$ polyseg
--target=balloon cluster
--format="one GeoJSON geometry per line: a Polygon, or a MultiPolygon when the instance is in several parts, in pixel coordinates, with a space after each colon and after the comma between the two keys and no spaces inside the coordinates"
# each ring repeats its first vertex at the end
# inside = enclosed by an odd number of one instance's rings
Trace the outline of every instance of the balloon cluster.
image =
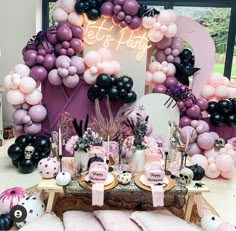
{"type": "Polygon", "coordinates": [[[171,63],[164,61],[161,63],[155,61],[151,63],[150,64],[146,73],[145,80],[145,84],[148,85],[152,85],[150,84],[157,85],[164,85],[168,78],[174,75],[175,73],[175,66],[171,63]]]}
{"type": "Polygon", "coordinates": [[[177,31],[177,25],[175,24],[176,20],[176,15],[174,11],[172,10],[161,10],[159,15],[158,15],[154,17],[143,17],[142,20],[142,24],[144,28],[149,29],[148,33],[148,37],[150,41],[155,42],[155,43],[160,41],[165,37],[163,36],[169,37],[173,37],[176,35],[177,31]]]}
{"type": "Polygon", "coordinates": [[[195,72],[199,71],[200,69],[194,67],[195,61],[194,55],[193,55],[191,50],[189,49],[185,49],[179,54],[180,62],[181,63],[174,63],[176,68],[176,72],[175,76],[179,82],[187,86],[189,86],[189,81],[188,77],[192,76],[195,72]]]}
{"type": "Polygon", "coordinates": [[[209,132],[209,126],[206,121],[200,120],[193,120],[189,126],[186,126],[181,129],[180,135],[181,139],[184,143],[189,142],[189,146],[187,152],[190,156],[197,154],[202,153],[203,150],[209,150],[213,148],[215,144],[216,138],[215,134],[211,132],[209,132]]]}
{"type": "Polygon", "coordinates": [[[25,135],[21,135],[16,138],[15,143],[11,145],[8,149],[8,155],[12,160],[13,165],[18,168],[19,171],[23,173],[32,173],[40,160],[47,157],[50,153],[51,144],[49,139],[47,137],[43,136],[25,135]]]}
{"type": "Polygon", "coordinates": [[[210,115],[210,117],[209,119],[212,125],[217,126],[217,127],[222,125],[225,124],[230,127],[236,127],[236,98],[231,98],[233,99],[224,99],[219,101],[218,103],[213,101],[209,102],[208,105],[207,111],[210,115]]]}
{"type": "Polygon", "coordinates": [[[108,75],[117,75],[120,71],[120,64],[116,61],[112,59],[112,55],[110,50],[106,48],[101,48],[97,51],[90,51],[86,53],[84,57],[84,61],[87,67],[85,72],[84,73],[84,81],[89,84],[95,84],[97,76],[102,73],[104,73],[108,75]]]}
{"type": "Polygon", "coordinates": [[[101,4],[105,2],[106,0],[87,0],[78,0],[75,5],[74,7],[76,12],[79,14],[87,13],[86,14],[88,18],[88,19],[93,20],[97,20],[101,15],[101,4]]]}
{"type": "Polygon", "coordinates": [[[112,17],[114,24],[119,25],[123,28],[128,27],[133,30],[138,29],[142,24],[141,18],[137,16],[137,14],[139,10],[139,5],[137,1],[135,0],[114,0],[112,1],[108,1],[102,4],[101,9],[101,13],[103,17],[112,17]]]}
{"type": "Polygon", "coordinates": [[[193,156],[191,159],[192,164],[197,164],[203,167],[205,171],[205,175],[210,178],[216,178],[220,176],[220,175],[225,178],[227,179],[231,179],[234,177],[236,170],[235,172],[236,164],[236,152],[231,144],[225,144],[225,146],[219,150],[216,150],[213,148],[209,150],[205,150],[203,155],[198,154],[193,156]]]}
{"type": "Polygon", "coordinates": [[[66,87],[70,88],[74,88],[78,85],[80,78],[80,74],[81,76],[84,72],[86,68],[83,58],[76,56],[72,56],[70,59],[68,56],[62,55],[56,58],[56,65],[57,69],[54,69],[49,72],[48,76],[48,80],[52,85],[57,86],[61,85],[63,83],[66,87]]]}
{"type": "Polygon", "coordinates": [[[209,101],[213,101],[217,102],[223,99],[228,98],[235,98],[236,96],[236,89],[232,88],[230,88],[230,82],[228,78],[221,75],[222,74],[217,73],[213,73],[209,78],[208,80],[208,84],[203,87],[201,92],[201,96],[209,101]]]}
{"type": "Polygon", "coordinates": [[[55,9],[53,13],[53,18],[56,22],[60,23],[61,22],[67,22],[73,25],[81,26],[83,23],[83,16],[76,13],[74,7],[75,9],[76,0],[57,0],[55,4],[55,9]]]}
{"type": "Polygon", "coordinates": [[[171,38],[165,37],[160,41],[161,42],[155,43],[155,45],[157,49],[155,56],[156,61],[160,62],[166,61],[170,63],[180,63],[181,61],[179,57],[180,53],[182,53],[184,49],[184,45],[182,41],[176,37],[171,38]]]}
{"type": "Polygon", "coordinates": [[[93,102],[97,97],[100,101],[105,95],[108,95],[110,100],[112,101],[116,101],[121,99],[126,103],[130,103],[136,101],[137,97],[136,93],[132,90],[133,85],[133,81],[131,77],[125,76],[123,76],[119,78],[113,75],[111,76],[106,75],[108,74],[99,74],[96,80],[96,84],[90,87],[87,94],[89,99],[93,102]]]}

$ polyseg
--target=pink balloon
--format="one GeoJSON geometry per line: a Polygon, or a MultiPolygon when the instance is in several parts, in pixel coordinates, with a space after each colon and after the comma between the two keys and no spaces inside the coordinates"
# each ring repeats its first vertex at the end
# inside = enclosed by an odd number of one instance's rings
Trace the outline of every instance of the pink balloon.
{"type": "Polygon", "coordinates": [[[154,42],[158,43],[157,42],[161,41],[164,36],[163,33],[162,33],[159,31],[153,30],[155,29],[150,29],[148,33],[148,37],[150,40],[150,41],[154,42]]]}
{"type": "Polygon", "coordinates": [[[147,29],[151,29],[154,25],[156,21],[157,20],[153,17],[149,17],[145,16],[144,18],[143,16],[142,23],[143,27],[147,29]]]}
{"type": "Polygon", "coordinates": [[[222,171],[231,171],[234,167],[234,162],[231,156],[230,156],[226,154],[222,154],[218,156],[216,160],[217,165],[219,170],[222,171]]]}
{"type": "Polygon", "coordinates": [[[220,138],[219,137],[219,135],[215,132],[209,132],[211,135],[212,136],[216,139],[220,138]]]}
{"type": "Polygon", "coordinates": [[[112,74],[116,75],[120,72],[121,68],[120,64],[116,61],[112,60],[111,62],[113,70],[113,73],[112,74]]]}
{"type": "Polygon", "coordinates": [[[182,116],[180,119],[180,123],[179,124],[181,128],[185,127],[186,126],[190,126],[191,125],[191,121],[192,121],[189,117],[185,116],[182,116]]]}
{"type": "Polygon", "coordinates": [[[208,162],[206,157],[200,154],[194,154],[196,155],[192,156],[191,160],[191,164],[193,165],[197,165],[196,164],[201,166],[204,170],[206,170],[208,165],[208,162]]]}
{"type": "Polygon", "coordinates": [[[216,231],[235,231],[236,230],[235,225],[228,223],[224,222],[222,223],[217,227],[216,231]]]}
{"type": "Polygon", "coordinates": [[[168,88],[172,88],[176,86],[178,82],[176,78],[171,76],[169,77],[167,77],[165,82],[165,86],[168,88]]]}
{"type": "Polygon", "coordinates": [[[7,99],[11,104],[16,105],[24,103],[25,98],[24,94],[20,91],[18,90],[14,90],[10,89],[9,91],[8,89],[7,96],[6,95],[7,99]]]}
{"type": "MultiPolygon", "coordinates": [[[[64,55],[60,55],[62,56],[57,57],[56,62],[55,64],[57,68],[62,67],[64,65],[65,68],[68,68],[70,65],[71,60],[68,56],[64,55]]],[[[74,63],[73,65],[75,66],[74,63]]]]}
{"type": "Polygon", "coordinates": [[[198,146],[196,142],[195,142],[190,145],[189,146],[189,150],[187,152],[189,156],[193,156],[197,154],[202,154],[203,152],[203,150],[198,146]]]}
{"type": "Polygon", "coordinates": [[[58,73],[57,69],[54,69],[50,71],[48,75],[48,80],[52,85],[57,86],[61,85],[62,83],[62,79],[58,74],[58,73]]]}
{"type": "Polygon", "coordinates": [[[70,13],[74,11],[74,6],[76,2],[76,0],[61,0],[61,8],[65,10],[66,12],[70,13]]]}
{"type": "Polygon", "coordinates": [[[63,78],[63,82],[65,86],[69,88],[73,88],[77,86],[79,82],[79,80],[80,80],[78,75],[76,74],[74,75],[69,75],[67,78],[63,78]]]}
{"type": "Polygon", "coordinates": [[[71,25],[75,25],[80,26],[83,24],[84,20],[83,21],[83,16],[78,14],[75,12],[71,12],[68,17],[68,21],[71,25]]]}
{"type": "Polygon", "coordinates": [[[44,106],[40,105],[37,105],[33,106],[29,109],[28,114],[31,118],[33,122],[41,122],[46,118],[47,112],[46,108],[44,106]]]}
{"type": "Polygon", "coordinates": [[[206,150],[204,152],[204,156],[205,154],[206,158],[208,158],[212,157],[216,159],[219,155],[219,152],[215,151],[215,150],[213,147],[212,149],[206,150]]]}
{"type": "Polygon", "coordinates": [[[90,51],[85,55],[84,60],[85,62],[88,67],[96,66],[100,61],[101,63],[101,58],[99,54],[97,53],[99,52],[94,51],[90,51]]]}
{"type": "Polygon", "coordinates": [[[111,62],[106,61],[104,62],[103,63],[103,73],[110,75],[113,74],[113,67],[111,63],[111,62]]]}
{"type": "Polygon", "coordinates": [[[229,95],[228,87],[224,86],[218,86],[217,88],[216,86],[215,93],[215,94],[218,98],[223,99],[228,97],[229,95]]]}
{"type": "Polygon", "coordinates": [[[23,117],[22,121],[25,125],[26,124],[31,122],[31,120],[30,116],[27,115],[23,117]]]}
{"type": "Polygon", "coordinates": [[[40,123],[33,123],[30,125],[25,125],[24,128],[25,133],[35,135],[41,132],[42,128],[42,124],[40,123]]]}
{"type": "Polygon", "coordinates": [[[155,72],[154,72],[152,76],[152,80],[153,84],[163,84],[164,83],[166,79],[166,75],[162,72],[161,71],[157,71],[155,72]]]}
{"type": "Polygon", "coordinates": [[[223,178],[228,179],[233,179],[235,175],[235,169],[233,169],[229,171],[221,171],[220,174],[223,178]]]}
{"type": "Polygon", "coordinates": [[[201,113],[201,111],[198,105],[195,105],[191,106],[191,107],[187,109],[186,114],[189,118],[194,119],[198,119],[198,118],[201,113]]]}
{"type": "Polygon", "coordinates": [[[42,93],[37,89],[35,89],[32,93],[28,94],[26,94],[25,99],[25,100],[28,104],[33,105],[39,104],[42,99],[42,93]]]}
{"type": "Polygon", "coordinates": [[[30,106],[28,103],[24,102],[22,105],[22,109],[27,110],[31,107],[30,106]]]}
{"type": "Polygon", "coordinates": [[[101,62],[108,61],[112,61],[112,54],[110,50],[106,48],[101,48],[98,50],[98,54],[99,54],[101,58],[101,62]]]}
{"type": "Polygon", "coordinates": [[[195,129],[193,127],[189,126],[186,126],[182,128],[180,133],[181,139],[185,144],[187,140],[188,135],[189,137],[190,135],[189,139],[189,143],[191,144],[194,143],[197,138],[197,133],[195,129]]]}
{"type": "Polygon", "coordinates": [[[167,25],[172,21],[170,13],[169,14],[168,10],[164,10],[160,11],[160,13],[158,17],[158,22],[159,22],[164,25],[167,25]]]}
{"type": "Polygon", "coordinates": [[[223,83],[223,76],[221,74],[217,73],[213,73],[212,76],[211,74],[208,80],[208,84],[212,86],[212,87],[216,87],[222,85],[223,83]]]}
{"type": "Polygon", "coordinates": [[[20,136],[20,135],[24,134],[24,126],[22,125],[18,125],[14,124],[13,127],[14,131],[14,135],[16,136],[20,136]]]}
{"type": "Polygon", "coordinates": [[[20,75],[21,77],[30,76],[29,73],[30,75],[30,68],[24,64],[17,64],[14,69],[14,72],[20,75]]]}
{"type": "Polygon", "coordinates": [[[156,61],[160,62],[160,63],[167,60],[167,57],[163,50],[157,50],[156,54],[155,52],[155,57],[156,61]]]}
{"type": "Polygon", "coordinates": [[[83,77],[85,82],[89,84],[95,84],[97,76],[98,75],[92,75],[89,69],[88,69],[84,72],[84,76],[83,77]]]}
{"type": "Polygon", "coordinates": [[[21,125],[25,123],[23,123],[23,119],[26,115],[27,117],[27,111],[22,109],[19,109],[15,111],[12,116],[13,120],[13,122],[17,125],[21,125]]]}
{"type": "Polygon", "coordinates": [[[166,85],[160,84],[156,85],[153,89],[153,93],[160,93],[165,94],[167,90],[168,89],[164,86],[166,85]]]}
{"type": "Polygon", "coordinates": [[[73,56],[71,59],[71,66],[75,66],[77,70],[77,74],[83,74],[86,69],[85,63],[83,58],[77,56],[73,56]]]}
{"type": "Polygon", "coordinates": [[[215,139],[210,133],[206,132],[203,132],[205,133],[200,134],[197,139],[197,143],[199,146],[201,148],[205,150],[209,150],[209,149],[213,148],[213,147],[215,143],[215,139]]]}
{"type": "Polygon", "coordinates": [[[200,134],[204,132],[209,132],[209,127],[208,123],[202,120],[197,121],[199,122],[199,124],[196,129],[196,131],[200,134]]]}
{"type": "Polygon", "coordinates": [[[69,76],[69,72],[67,68],[58,68],[58,75],[62,77],[63,78],[65,78],[69,76]]]}
{"type": "Polygon", "coordinates": [[[174,76],[176,72],[176,68],[175,67],[172,63],[168,63],[167,68],[168,66],[168,71],[167,74],[166,72],[167,76],[174,76]]]}
{"type": "Polygon", "coordinates": [[[57,22],[62,22],[67,21],[68,16],[67,12],[60,8],[58,8],[54,10],[53,15],[53,19],[57,22]]]}
{"type": "Polygon", "coordinates": [[[170,46],[172,42],[172,38],[164,37],[161,41],[156,44],[156,47],[159,49],[164,49],[170,46]]]}
{"type": "Polygon", "coordinates": [[[34,79],[30,77],[23,77],[21,80],[19,87],[20,90],[24,93],[29,93],[33,92],[33,91],[36,87],[36,83],[34,79]]]}
{"type": "Polygon", "coordinates": [[[209,85],[205,85],[202,89],[202,90],[201,94],[203,98],[207,99],[211,99],[213,97],[215,93],[215,88],[213,86],[209,85]]]}
{"type": "Polygon", "coordinates": [[[162,65],[158,62],[151,62],[149,66],[149,70],[152,74],[153,73],[157,71],[161,71],[162,67],[162,65]]]}
{"type": "Polygon", "coordinates": [[[217,168],[216,164],[212,163],[208,166],[208,167],[205,172],[205,175],[209,178],[213,178],[211,179],[217,178],[220,174],[220,172],[217,168]]]}
{"type": "Polygon", "coordinates": [[[175,23],[171,23],[168,25],[167,32],[165,32],[165,36],[168,37],[174,37],[176,35],[177,31],[177,27],[175,23]]]}
{"type": "Polygon", "coordinates": [[[147,70],[145,77],[145,85],[151,85],[152,83],[152,73],[148,71],[147,70]]]}
{"type": "Polygon", "coordinates": [[[228,78],[227,77],[223,77],[222,82],[223,85],[227,87],[231,86],[230,85],[230,82],[228,78]]]}

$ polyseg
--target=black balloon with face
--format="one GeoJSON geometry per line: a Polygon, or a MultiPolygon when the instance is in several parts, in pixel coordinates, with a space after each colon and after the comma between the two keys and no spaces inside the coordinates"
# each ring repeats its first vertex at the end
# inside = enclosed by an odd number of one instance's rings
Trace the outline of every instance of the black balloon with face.
{"type": "Polygon", "coordinates": [[[209,119],[212,125],[216,126],[217,127],[222,126],[224,123],[224,116],[218,113],[215,113],[211,115],[209,119]]]}

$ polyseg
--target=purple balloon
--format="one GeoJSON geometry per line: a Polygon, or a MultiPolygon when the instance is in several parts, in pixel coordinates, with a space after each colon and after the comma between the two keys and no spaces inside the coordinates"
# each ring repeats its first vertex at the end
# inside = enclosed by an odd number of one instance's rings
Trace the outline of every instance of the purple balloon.
{"type": "Polygon", "coordinates": [[[44,58],[44,61],[42,65],[49,71],[53,69],[55,66],[56,57],[55,56],[51,54],[47,54],[44,58]]]}
{"type": "Polygon", "coordinates": [[[208,107],[208,101],[206,99],[202,98],[198,98],[197,101],[197,105],[200,107],[201,111],[205,111],[208,107]]]}
{"type": "Polygon", "coordinates": [[[35,105],[33,106],[29,109],[28,114],[30,116],[32,121],[35,122],[41,122],[46,118],[47,112],[46,108],[44,106],[40,105],[35,105]]]}
{"type": "Polygon", "coordinates": [[[70,47],[70,43],[67,41],[63,41],[62,43],[62,47],[66,49],[70,47]]]}
{"type": "Polygon", "coordinates": [[[190,119],[190,118],[186,116],[182,116],[180,119],[180,120],[179,124],[181,128],[185,127],[186,126],[190,126],[191,124],[192,119],[190,119]]]}
{"type": "Polygon", "coordinates": [[[77,56],[73,56],[71,59],[71,66],[75,66],[77,70],[77,74],[83,74],[86,69],[86,66],[83,58],[77,56]]]}
{"type": "Polygon", "coordinates": [[[155,60],[161,63],[164,61],[166,61],[167,57],[164,52],[163,50],[158,50],[155,54],[155,60]]]}
{"type": "Polygon", "coordinates": [[[115,13],[114,15],[113,13],[112,19],[114,23],[115,24],[119,24],[120,22],[120,21],[115,13]]]}
{"type": "Polygon", "coordinates": [[[38,54],[36,50],[28,50],[24,53],[23,57],[25,64],[29,66],[29,67],[33,67],[32,66],[36,65],[36,59],[38,54]]]}
{"type": "Polygon", "coordinates": [[[35,65],[37,66],[32,67],[30,72],[30,76],[36,80],[37,81],[43,81],[47,78],[48,72],[43,66],[35,65]]]}
{"type": "Polygon", "coordinates": [[[215,137],[213,136],[208,132],[205,132],[201,134],[198,137],[197,142],[198,146],[204,150],[210,150],[212,147],[213,149],[213,147],[215,143],[215,137]]]}
{"type": "Polygon", "coordinates": [[[203,154],[203,150],[198,146],[196,142],[194,142],[194,143],[190,145],[189,150],[187,152],[188,155],[191,156],[198,154],[203,154]]]}
{"type": "Polygon", "coordinates": [[[24,128],[25,133],[35,135],[41,132],[42,128],[42,124],[40,123],[33,123],[30,125],[25,125],[24,128]]]}
{"type": "Polygon", "coordinates": [[[73,88],[77,86],[79,82],[79,80],[80,80],[78,75],[76,74],[72,76],[70,74],[67,78],[63,78],[63,82],[65,86],[69,88],[73,88]]]}
{"type": "Polygon", "coordinates": [[[40,49],[44,49],[47,54],[51,54],[53,52],[53,48],[52,44],[45,40],[39,45],[38,45],[37,49],[40,50],[40,49]]]}
{"type": "Polygon", "coordinates": [[[123,5],[123,9],[126,14],[133,16],[137,14],[139,7],[139,6],[137,2],[138,1],[132,0],[126,0],[124,4],[123,5]]]}
{"type": "Polygon", "coordinates": [[[57,86],[61,85],[62,83],[62,79],[58,74],[58,73],[57,69],[54,69],[50,71],[48,75],[48,80],[52,85],[57,86]]]}
{"type": "Polygon", "coordinates": [[[189,118],[194,119],[198,119],[201,113],[200,107],[197,105],[193,105],[193,106],[187,109],[186,114],[189,118]]]}
{"type": "Polygon", "coordinates": [[[39,54],[36,58],[36,63],[40,65],[44,62],[44,56],[40,55],[39,54]]]}
{"type": "Polygon", "coordinates": [[[156,43],[156,47],[159,49],[164,49],[168,47],[170,47],[171,43],[172,43],[172,39],[167,37],[164,37],[160,42],[156,43]]]}
{"type": "Polygon", "coordinates": [[[47,40],[53,45],[56,45],[58,41],[56,33],[53,32],[57,30],[57,26],[52,26],[50,27],[49,27],[46,33],[47,40]]]}
{"type": "Polygon", "coordinates": [[[127,24],[131,23],[132,19],[133,18],[129,15],[127,15],[126,14],[125,21],[127,24]]]}
{"type": "Polygon", "coordinates": [[[114,6],[113,11],[115,14],[118,14],[122,9],[121,5],[118,5],[118,4],[114,6]]]}
{"type": "Polygon", "coordinates": [[[72,38],[72,32],[70,28],[68,26],[64,25],[64,26],[59,27],[57,31],[57,38],[61,41],[70,41],[72,38]]]}
{"type": "Polygon", "coordinates": [[[71,28],[72,33],[72,37],[75,38],[82,39],[83,37],[83,28],[79,26],[75,25],[74,24],[71,28]]]}
{"type": "Polygon", "coordinates": [[[67,49],[61,48],[59,54],[62,55],[67,55],[67,49]]]}
{"type": "Polygon", "coordinates": [[[135,16],[132,18],[131,24],[130,22],[129,27],[134,30],[138,29],[141,25],[142,23],[141,19],[139,17],[135,16]]]}
{"type": "Polygon", "coordinates": [[[165,86],[168,88],[172,88],[171,89],[175,87],[176,87],[176,86],[178,82],[178,81],[175,77],[169,76],[171,77],[167,77],[165,82],[165,86]]]}
{"type": "Polygon", "coordinates": [[[60,51],[63,47],[61,43],[57,43],[55,47],[55,51],[56,55],[60,55],[60,51]]]}
{"type": "Polygon", "coordinates": [[[182,41],[176,37],[175,37],[173,38],[172,39],[171,48],[174,49],[175,49],[179,50],[180,54],[184,49],[184,45],[182,41]]]}
{"type": "Polygon", "coordinates": [[[164,85],[160,84],[161,85],[156,85],[153,89],[153,93],[160,93],[165,94],[167,90],[167,89],[164,85]]]}
{"type": "Polygon", "coordinates": [[[185,144],[189,135],[189,144],[191,144],[195,142],[198,136],[198,134],[195,129],[191,126],[186,126],[182,128],[180,133],[181,139],[185,144]]]}
{"type": "Polygon", "coordinates": [[[125,21],[121,21],[120,24],[121,27],[124,28],[128,26],[128,25],[125,21]]]}
{"type": "Polygon", "coordinates": [[[81,40],[76,38],[74,38],[70,41],[70,45],[72,49],[73,49],[76,54],[77,54],[83,51],[83,44],[81,40]]]}
{"type": "Polygon", "coordinates": [[[66,52],[67,52],[67,56],[72,56],[76,53],[75,52],[73,48],[68,48],[66,52]]]}
{"type": "Polygon", "coordinates": [[[120,11],[117,16],[119,20],[124,20],[125,16],[126,16],[124,12],[122,11],[120,11]]]}
{"type": "Polygon", "coordinates": [[[13,118],[13,122],[18,125],[22,125],[23,123],[23,121],[22,121],[25,116],[27,116],[27,111],[22,109],[19,109],[15,111],[12,116],[13,118]]]}
{"type": "Polygon", "coordinates": [[[106,2],[102,4],[101,9],[101,14],[107,17],[111,17],[113,15],[113,11],[114,5],[110,2],[106,2]]]}

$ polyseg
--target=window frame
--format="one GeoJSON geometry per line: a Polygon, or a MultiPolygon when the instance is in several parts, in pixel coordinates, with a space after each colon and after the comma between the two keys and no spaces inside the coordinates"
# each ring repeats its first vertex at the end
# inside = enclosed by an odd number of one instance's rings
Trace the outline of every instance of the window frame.
{"type": "MultiPolygon", "coordinates": [[[[227,44],[226,55],[224,69],[224,76],[230,79],[231,78],[231,74],[233,63],[234,46],[236,45],[235,41],[236,31],[236,1],[234,0],[223,0],[225,1],[219,0],[169,0],[165,1],[153,0],[138,0],[139,3],[148,5],[153,6],[157,5],[164,6],[165,9],[173,9],[175,5],[176,6],[189,7],[209,7],[230,8],[231,10],[228,35],[227,44]]],[[[56,2],[56,0],[42,0],[42,27],[44,31],[48,28],[49,22],[48,18],[49,12],[49,2],[56,2]]]]}

